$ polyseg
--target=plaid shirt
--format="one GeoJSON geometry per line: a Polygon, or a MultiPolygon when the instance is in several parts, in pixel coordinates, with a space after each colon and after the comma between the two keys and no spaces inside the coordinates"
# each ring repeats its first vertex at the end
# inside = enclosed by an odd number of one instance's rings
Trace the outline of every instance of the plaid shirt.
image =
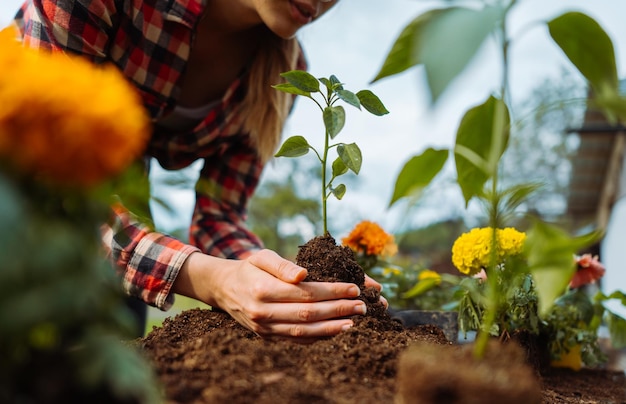
{"type": "MultiPolygon", "coordinates": [[[[183,168],[200,158],[205,161],[196,188],[196,203],[190,230],[191,246],[165,235],[153,232],[120,206],[114,209],[116,216],[112,237],[105,237],[105,243],[110,250],[112,259],[123,276],[123,287],[129,294],[140,297],[149,304],[167,310],[173,302],[171,288],[180,268],[188,255],[198,250],[216,256],[236,259],[243,252],[262,248],[262,243],[244,224],[247,203],[257,185],[263,167],[246,133],[242,133],[240,108],[246,87],[246,74],[230,85],[221,101],[196,128],[188,132],[175,134],[154,132],[146,153],[167,169],[183,168]]],[[[194,28],[200,17],[206,0],[27,0],[17,14],[14,21],[26,46],[66,51],[86,56],[96,63],[114,63],[137,87],[154,121],[173,108],[180,92],[179,81],[188,59],[194,35],[194,28]]]]}

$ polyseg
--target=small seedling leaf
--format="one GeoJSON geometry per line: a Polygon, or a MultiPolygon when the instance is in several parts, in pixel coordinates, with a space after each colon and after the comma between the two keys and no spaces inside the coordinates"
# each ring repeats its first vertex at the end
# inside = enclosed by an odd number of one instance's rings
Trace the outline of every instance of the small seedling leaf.
{"type": "Polygon", "coordinates": [[[335,189],[334,187],[331,191],[334,196],[339,200],[341,200],[345,194],[346,192],[346,186],[343,184],[339,184],[335,189]]]}
{"type": "Polygon", "coordinates": [[[389,113],[389,112],[384,105],[380,99],[374,93],[369,90],[361,90],[356,94],[359,99],[362,106],[369,112],[377,116],[381,116],[389,113]]]}
{"type": "Polygon", "coordinates": [[[307,72],[299,70],[293,70],[285,73],[281,73],[281,77],[285,78],[288,82],[297,88],[301,90],[309,93],[314,92],[319,92],[319,82],[314,76],[307,72]]]}
{"type": "Polygon", "coordinates": [[[334,139],[340,132],[343,128],[345,124],[345,109],[341,106],[336,106],[332,107],[326,107],[323,112],[323,119],[325,127],[331,139],[334,139]]]}
{"type": "Polygon", "coordinates": [[[359,99],[357,95],[350,91],[340,89],[336,91],[337,96],[342,100],[351,105],[359,109],[361,109],[361,104],[359,99]]]}
{"type": "Polygon", "coordinates": [[[284,142],[279,150],[275,155],[275,157],[297,157],[301,156],[306,155],[311,147],[303,136],[294,136],[289,138],[284,142]]]}
{"type": "Polygon", "coordinates": [[[361,167],[362,161],[362,156],[360,148],[354,143],[349,144],[343,144],[338,146],[338,152],[339,156],[343,161],[346,166],[356,174],[358,175],[361,167]]]}
{"type": "Polygon", "coordinates": [[[340,157],[339,157],[333,162],[332,167],[332,173],[333,177],[337,177],[340,176],[344,174],[348,171],[348,168],[340,157]]]}

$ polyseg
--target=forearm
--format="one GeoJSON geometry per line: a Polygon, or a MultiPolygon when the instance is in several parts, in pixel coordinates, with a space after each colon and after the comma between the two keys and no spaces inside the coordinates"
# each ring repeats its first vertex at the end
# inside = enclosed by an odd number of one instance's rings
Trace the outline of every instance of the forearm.
{"type": "Polygon", "coordinates": [[[224,271],[236,271],[236,261],[213,257],[199,252],[189,255],[178,272],[177,276],[172,289],[174,293],[195,299],[214,307],[219,307],[218,299],[219,290],[224,287],[224,271]]]}

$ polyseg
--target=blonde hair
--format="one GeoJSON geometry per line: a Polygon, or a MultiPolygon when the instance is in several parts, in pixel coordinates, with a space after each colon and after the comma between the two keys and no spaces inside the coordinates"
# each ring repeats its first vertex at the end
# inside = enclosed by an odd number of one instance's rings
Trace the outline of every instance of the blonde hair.
{"type": "Polygon", "coordinates": [[[249,133],[253,143],[261,159],[265,162],[272,158],[280,141],[284,124],[289,114],[295,96],[273,89],[271,85],[281,83],[280,73],[295,69],[298,65],[298,60],[301,55],[301,49],[296,38],[284,39],[279,37],[268,31],[250,69],[247,93],[242,106],[244,119],[244,129],[249,133]]]}

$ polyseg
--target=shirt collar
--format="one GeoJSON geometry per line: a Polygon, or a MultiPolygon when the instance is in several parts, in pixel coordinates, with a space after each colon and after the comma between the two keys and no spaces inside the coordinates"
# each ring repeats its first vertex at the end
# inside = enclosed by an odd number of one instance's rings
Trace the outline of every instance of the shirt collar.
{"type": "Polygon", "coordinates": [[[178,22],[183,24],[190,28],[194,28],[202,14],[206,6],[207,0],[169,0],[166,8],[164,11],[165,18],[166,20],[178,22]]]}

